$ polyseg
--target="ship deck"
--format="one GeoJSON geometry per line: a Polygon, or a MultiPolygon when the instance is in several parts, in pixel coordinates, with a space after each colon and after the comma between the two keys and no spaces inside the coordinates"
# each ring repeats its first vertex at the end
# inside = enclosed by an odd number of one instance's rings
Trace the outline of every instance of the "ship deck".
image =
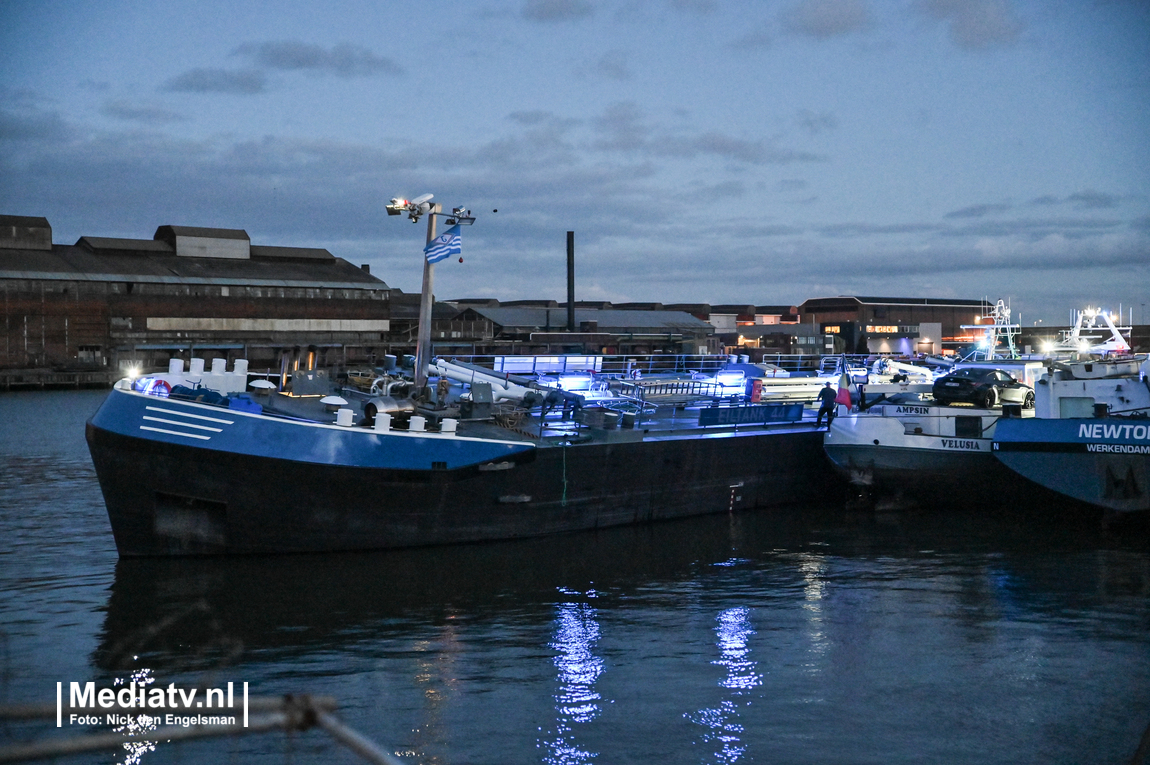
{"type": "MultiPolygon", "coordinates": [[[[758,433],[808,431],[814,428],[815,410],[804,406],[799,420],[761,424],[715,425],[703,426],[699,425],[701,412],[712,407],[712,402],[705,402],[651,407],[640,417],[636,414],[633,427],[617,424],[612,427],[600,427],[579,421],[577,414],[557,409],[542,417],[538,410],[531,413],[518,412],[512,417],[460,419],[458,427],[460,435],[530,442],[539,447],[570,445],[589,442],[610,443],[708,437],[727,437],[758,433]]],[[[336,413],[324,410],[317,396],[298,397],[273,391],[267,395],[255,397],[268,414],[322,422],[336,422],[336,413]]],[[[418,413],[433,421],[445,417],[458,417],[458,411],[450,408],[441,410],[419,408],[418,413]]],[[[344,398],[355,399],[354,392],[344,392],[344,398]]],[[[350,406],[358,410],[358,402],[351,401],[350,406]]]]}

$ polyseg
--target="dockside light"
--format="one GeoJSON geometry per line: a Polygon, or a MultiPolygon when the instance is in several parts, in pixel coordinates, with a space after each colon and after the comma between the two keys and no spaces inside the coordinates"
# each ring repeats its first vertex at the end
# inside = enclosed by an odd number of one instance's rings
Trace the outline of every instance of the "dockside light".
{"type": "Polygon", "coordinates": [[[425,194],[410,200],[398,197],[392,198],[385,208],[389,216],[407,213],[413,223],[417,222],[421,216],[429,212],[431,208],[430,200],[434,198],[432,194],[425,194]]]}

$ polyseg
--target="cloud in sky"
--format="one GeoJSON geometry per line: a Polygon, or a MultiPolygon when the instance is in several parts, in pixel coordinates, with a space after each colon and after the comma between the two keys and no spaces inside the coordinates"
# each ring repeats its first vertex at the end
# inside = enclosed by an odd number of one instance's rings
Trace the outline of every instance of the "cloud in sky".
{"type": "Polygon", "coordinates": [[[979,204],[966,207],[946,213],[945,218],[974,218],[983,217],[987,215],[1004,212],[1011,209],[1011,205],[998,203],[996,204],[979,204]]]}
{"type": "Polygon", "coordinates": [[[530,21],[551,23],[576,20],[591,16],[595,10],[588,0],[527,0],[522,11],[522,17],[530,21]]]}
{"type": "Polygon", "coordinates": [[[749,51],[760,51],[768,48],[772,45],[773,39],[770,29],[766,24],[761,24],[753,29],[740,35],[730,43],[730,47],[736,50],[749,51]]]}
{"type": "Polygon", "coordinates": [[[195,68],[167,80],[162,89],[169,92],[202,93],[217,93],[241,95],[249,95],[261,93],[266,89],[266,75],[258,69],[243,69],[233,70],[218,68],[195,68]]]}
{"type": "Polygon", "coordinates": [[[41,97],[31,90],[12,89],[0,87],[0,141],[12,145],[25,143],[58,142],[68,141],[75,137],[77,130],[54,108],[46,108],[41,97]]]}
{"type": "Polygon", "coordinates": [[[838,121],[834,114],[827,112],[815,112],[807,109],[799,110],[797,117],[797,121],[799,125],[803,130],[812,135],[816,135],[825,131],[832,130],[838,127],[838,121]]]}
{"type": "Polygon", "coordinates": [[[703,15],[714,13],[718,10],[718,4],[713,0],[667,0],[667,3],[672,9],[682,11],[688,11],[703,15]]]}
{"type": "Polygon", "coordinates": [[[136,104],[124,99],[120,99],[106,102],[100,109],[102,114],[120,120],[153,125],[162,125],[181,121],[186,119],[178,113],[160,106],[136,104]]]}
{"type": "MultiPolygon", "coordinates": [[[[743,210],[749,189],[743,180],[729,180],[666,192],[659,180],[662,170],[641,158],[652,153],[647,131],[628,162],[589,162],[576,148],[590,124],[542,111],[508,115],[515,133],[477,147],[448,147],[434,157],[411,147],[374,148],[364,145],[268,138],[257,141],[187,141],[128,132],[78,140],[70,125],[42,144],[34,160],[38,173],[29,190],[50,206],[53,199],[66,203],[87,234],[145,236],[162,223],[247,228],[260,242],[322,245],[355,262],[374,261],[385,281],[410,268],[410,231],[391,226],[370,201],[411,190],[448,188],[481,213],[481,224],[468,232],[469,247],[495,247],[474,259],[501,275],[486,293],[505,298],[538,295],[549,278],[540,256],[559,246],[552,241],[573,219],[579,232],[581,272],[615,275],[597,285],[603,299],[800,301],[815,294],[811,265],[834,258],[834,283],[836,295],[860,291],[878,268],[925,285],[942,272],[961,275],[946,288],[976,295],[969,286],[1003,269],[1108,270],[1138,267],[1150,245],[1145,215],[1125,223],[1119,218],[982,219],[973,205],[967,215],[944,215],[942,220],[889,223],[837,222],[815,226],[787,220],[710,224],[694,208],[728,202],[743,210]],[[475,203],[482,200],[500,208],[498,216],[486,213],[475,203]],[[648,255],[636,258],[625,255],[634,248],[648,255]],[[51,179],[72,178],[67,188],[51,179]],[[109,201],[107,188],[123,190],[109,201]],[[120,221],[117,230],[108,230],[108,220],[120,221]],[[766,292],[781,281],[785,291],[766,292]],[[380,178],[389,178],[392,185],[381,189],[380,178]],[[710,276],[700,285],[699,268],[710,276]],[[651,254],[661,266],[652,273],[651,254]]],[[[472,295],[482,279],[453,282],[445,275],[442,289],[453,289],[451,296],[472,295]]],[[[600,121],[642,122],[642,116],[623,103],[600,121]]],[[[779,182],[785,190],[799,190],[808,182],[793,178],[779,182]]],[[[983,205],[987,215],[1010,213],[1008,205],[983,205]]],[[[10,194],[2,193],[0,203],[12,210],[10,194]]],[[[1082,192],[1060,196],[1068,206],[1082,192]]],[[[415,281],[395,286],[418,289],[415,281]]]]}
{"type": "Polygon", "coordinates": [[[1010,45],[1018,39],[1023,29],[1023,25],[1008,0],[918,0],[917,7],[929,17],[947,24],[951,40],[961,48],[977,50],[1010,45]]]}
{"type": "Polygon", "coordinates": [[[1079,209],[1110,209],[1118,206],[1120,199],[1117,195],[1099,192],[1091,190],[1084,190],[1086,191],[1077,192],[1068,196],[1067,201],[1079,209]]]}
{"type": "Polygon", "coordinates": [[[871,12],[864,0],[802,0],[783,11],[780,17],[783,27],[793,33],[823,39],[839,36],[866,29],[872,22],[871,12]]]}
{"type": "Polygon", "coordinates": [[[246,43],[236,48],[233,54],[251,59],[258,67],[286,71],[308,71],[331,74],[345,78],[371,76],[377,74],[399,75],[404,73],[404,68],[389,58],[380,56],[365,48],[347,43],[340,43],[328,49],[318,45],[295,41],[269,41],[258,43],[246,43]]]}
{"type": "Polygon", "coordinates": [[[622,50],[612,50],[601,56],[595,64],[593,72],[606,79],[620,81],[631,79],[631,72],[628,66],[627,53],[622,50]]]}
{"type": "Polygon", "coordinates": [[[660,157],[695,158],[703,156],[712,156],[750,165],[785,164],[823,161],[825,157],[813,153],[781,146],[777,138],[743,138],[716,131],[686,134],[651,125],[645,113],[633,102],[620,102],[609,105],[593,122],[601,137],[592,145],[598,150],[637,152],[660,157]]]}
{"type": "Polygon", "coordinates": [[[1034,206],[1044,206],[1067,205],[1079,210],[1100,210],[1116,208],[1123,202],[1123,196],[1115,194],[1100,192],[1089,189],[1072,193],[1064,197],[1059,197],[1055,195],[1045,195],[1032,199],[1030,204],[1034,206]]]}

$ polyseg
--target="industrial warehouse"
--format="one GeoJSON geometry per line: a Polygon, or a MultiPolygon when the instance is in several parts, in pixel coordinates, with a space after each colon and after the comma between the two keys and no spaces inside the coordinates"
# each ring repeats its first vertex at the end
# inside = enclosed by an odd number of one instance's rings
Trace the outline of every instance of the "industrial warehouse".
{"type": "MultiPolygon", "coordinates": [[[[129,369],[165,368],[172,359],[247,359],[251,371],[285,376],[298,369],[367,367],[414,352],[420,296],[394,289],[363,266],[357,266],[322,249],[252,243],[245,230],[159,225],[150,240],[83,236],[71,245],[53,243],[50,222],[42,217],[0,216],[0,281],[4,296],[4,337],[0,367],[0,388],[54,385],[107,385],[129,369]]],[[[817,356],[829,353],[916,355],[944,353],[970,340],[962,326],[978,323],[992,308],[987,300],[842,296],[810,299],[797,306],[576,302],[571,326],[565,303],[548,300],[499,301],[482,297],[434,302],[430,335],[436,353],[466,356],[508,354],[741,354],[757,361],[772,355],[817,356]]]]}

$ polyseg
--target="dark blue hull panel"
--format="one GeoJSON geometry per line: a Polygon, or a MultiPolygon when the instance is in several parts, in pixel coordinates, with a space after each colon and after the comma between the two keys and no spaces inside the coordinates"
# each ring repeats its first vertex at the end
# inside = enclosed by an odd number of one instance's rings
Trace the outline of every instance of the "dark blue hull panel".
{"type": "Polygon", "coordinates": [[[1150,510],[1150,421],[1146,418],[1113,418],[1094,419],[1007,419],[999,422],[995,432],[994,455],[1006,466],[1034,483],[1080,501],[1114,512],[1133,512],[1150,510]]]}

